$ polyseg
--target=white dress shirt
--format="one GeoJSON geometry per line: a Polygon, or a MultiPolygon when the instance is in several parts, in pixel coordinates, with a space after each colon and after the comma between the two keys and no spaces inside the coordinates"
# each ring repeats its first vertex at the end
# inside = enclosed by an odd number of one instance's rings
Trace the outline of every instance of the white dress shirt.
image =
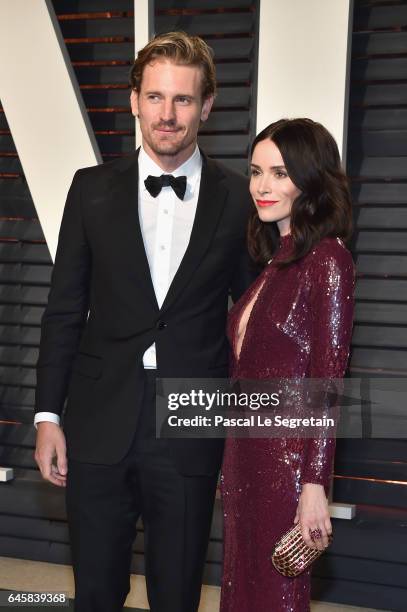
{"type": "MultiPolygon", "coordinates": [[[[142,147],[139,156],[139,182],[138,193],[140,226],[158,305],[161,308],[168,290],[181,262],[189,242],[197,206],[202,166],[201,156],[197,146],[194,152],[190,158],[170,174],[176,177],[185,175],[187,179],[187,187],[183,201],[178,198],[171,186],[163,187],[159,195],[154,199],[145,187],[144,182],[148,175],[159,176],[166,174],[147,154],[142,147]]],[[[155,346],[154,344],[144,353],[143,362],[145,368],[157,368],[155,346]]]]}
{"type": "MultiPolygon", "coordinates": [[[[141,146],[138,159],[139,179],[138,190],[139,216],[142,236],[158,305],[161,308],[172,281],[177,271],[188,246],[195,217],[199,193],[202,165],[202,159],[197,145],[189,159],[171,173],[163,171],[149,156],[141,146]],[[178,198],[171,186],[163,187],[161,191],[156,198],[152,197],[146,188],[144,182],[148,175],[160,176],[164,174],[171,174],[175,177],[186,175],[187,179],[186,192],[183,201],[178,198]]],[[[157,368],[155,344],[152,344],[143,355],[144,368],[153,369],[157,368]]],[[[60,418],[57,414],[49,412],[38,412],[34,419],[34,424],[43,421],[49,421],[60,425],[60,418]]]]}

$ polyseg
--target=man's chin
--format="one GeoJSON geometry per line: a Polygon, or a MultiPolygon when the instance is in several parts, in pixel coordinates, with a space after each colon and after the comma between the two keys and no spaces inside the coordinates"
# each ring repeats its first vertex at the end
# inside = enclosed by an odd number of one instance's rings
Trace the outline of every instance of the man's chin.
{"type": "Polygon", "coordinates": [[[151,148],[155,154],[160,155],[175,156],[179,154],[186,146],[182,143],[175,144],[173,143],[154,143],[151,148]]]}

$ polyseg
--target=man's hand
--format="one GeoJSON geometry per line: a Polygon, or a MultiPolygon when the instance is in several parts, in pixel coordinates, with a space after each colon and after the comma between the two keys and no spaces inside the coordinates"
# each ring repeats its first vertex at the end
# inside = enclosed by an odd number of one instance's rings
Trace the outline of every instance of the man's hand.
{"type": "Polygon", "coordinates": [[[67,470],[66,447],[65,436],[60,426],[51,422],[44,421],[37,424],[37,430],[36,449],[34,457],[44,479],[58,486],[62,487],[66,487],[67,470]],[[55,456],[56,458],[56,465],[52,463],[55,456]]]}

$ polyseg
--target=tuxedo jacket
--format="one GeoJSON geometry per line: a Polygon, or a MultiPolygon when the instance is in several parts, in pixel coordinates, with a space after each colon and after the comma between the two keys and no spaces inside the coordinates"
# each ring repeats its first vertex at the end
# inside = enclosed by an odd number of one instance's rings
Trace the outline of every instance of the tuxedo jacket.
{"type": "MultiPolygon", "coordinates": [[[[254,278],[246,251],[246,237],[250,200],[247,178],[204,155],[196,214],[188,248],[160,309],[157,303],[140,227],[138,208],[138,151],[130,156],[76,172],[68,194],[61,225],[48,302],[42,319],[40,348],[37,366],[36,411],[48,411],[62,415],[66,401],[63,425],[66,436],[68,457],[89,463],[114,464],[121,460],[128,450],[134,437],[144,382],[143,354],[152,343],[156,344],[157,378],[227,377],[229,351],[225,333],[229,290],[235,300],[254,278]]],[[[169,441],[170,451],[180,472],[187,474],[211,474],[220,467],[222,440],[176,439],[169,441]]]]}

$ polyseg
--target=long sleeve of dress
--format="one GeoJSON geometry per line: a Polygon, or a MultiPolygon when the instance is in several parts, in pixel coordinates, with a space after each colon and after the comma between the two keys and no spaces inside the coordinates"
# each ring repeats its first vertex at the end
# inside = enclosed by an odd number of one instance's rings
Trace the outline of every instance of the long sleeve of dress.
{"type": "MultiPolygon", "coordinates": [[[[313,278],[311,295],[312,311],[311,315],[312,319],[310,366],[308,377],[316,379],[329,379],[342,378],[345,373],[348,359],[351,338],[354,302],[354,265],[350,253],[337,242],[337,248],[331,250],[327,253],[322,253],[315,264],[312,274],[313,278]]],[[[335,438],[319,438],[309,439],[305,463],[301,483],[315,483],[322,484],[327,491],[330,485],[335,447],[335,438]]]]}

